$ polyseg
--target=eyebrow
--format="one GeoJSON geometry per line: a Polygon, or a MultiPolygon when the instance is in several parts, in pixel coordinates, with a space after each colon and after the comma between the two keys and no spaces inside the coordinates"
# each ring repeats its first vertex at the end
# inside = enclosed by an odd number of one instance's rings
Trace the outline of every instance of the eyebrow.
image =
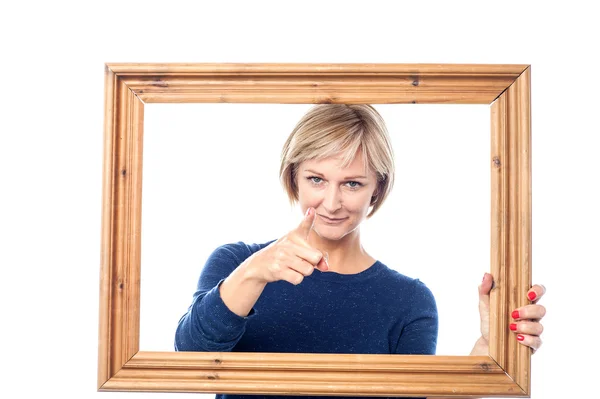
{"type": "MultiPolygon", "coordinates": [[[[362,179],[367,179],[367,176],[357,175],[355,176],[349,176],[344,178],[343,180],[362,179]]],[[[321,176],[324,176],[320,173],[309,169],[304,169],[304,172],[306,172],[321,176]]]]}

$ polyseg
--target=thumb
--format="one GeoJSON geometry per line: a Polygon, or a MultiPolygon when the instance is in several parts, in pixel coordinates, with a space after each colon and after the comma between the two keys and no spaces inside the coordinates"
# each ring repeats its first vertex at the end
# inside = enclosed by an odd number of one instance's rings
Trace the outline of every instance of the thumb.
{"type": "Polygon", "coordinates": [[[307,240],[310,232],[314,224],[315,216],[315,211],[311,206],[307,210],[305,215],[299,226],[295,230],[302,239],[307,240]]]}
{"type": "Polygon", "coordinates": [[[480,301],[488,302],[486,303],[489,304],[489,298],[490,292],[493,286],[493,276],[489,273],[485,273],[482,281],[478,288],[479,292],[480,301]]]}

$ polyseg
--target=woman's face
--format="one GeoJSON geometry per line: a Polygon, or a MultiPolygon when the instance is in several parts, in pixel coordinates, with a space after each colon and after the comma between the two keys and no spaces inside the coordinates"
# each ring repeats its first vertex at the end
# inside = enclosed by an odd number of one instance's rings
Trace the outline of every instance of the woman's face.
{"type": "Polygon", "coordinates": [[[338,240],[355,230],[366,217],[370,207],[371,198],[374,194],[377,187],[376,173],[365,170],[361,152],[360,151],[347,168],[341,168],[341,156],[328,158],[321,160],[310,160],[302,162],[299,166],[297,174],[297,183],[300,207],[304,213],[311,206],[317,211],[313,229],[320,237],[330,240],[338,240]]]}

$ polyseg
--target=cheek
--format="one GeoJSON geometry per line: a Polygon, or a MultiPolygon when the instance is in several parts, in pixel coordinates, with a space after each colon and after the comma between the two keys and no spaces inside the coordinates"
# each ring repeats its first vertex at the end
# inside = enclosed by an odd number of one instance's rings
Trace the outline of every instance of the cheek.
{"type": "Polygon", "coordinates": [[[318,196],[317,197],[316,191],[304,183],[305,184],[302,184],[298,185],[298,194],[299,202],[302,204],[310,205],[316,201],[318,196]]]}
{"type": "Polygon", "coordinates": [[[363,213],[369,208],[370,204],[371,196],[367,193],[365,194],[361,193],[359,194],[349,195],[345,201],[346,208],[350,211],[358,213],[363,213]]]}

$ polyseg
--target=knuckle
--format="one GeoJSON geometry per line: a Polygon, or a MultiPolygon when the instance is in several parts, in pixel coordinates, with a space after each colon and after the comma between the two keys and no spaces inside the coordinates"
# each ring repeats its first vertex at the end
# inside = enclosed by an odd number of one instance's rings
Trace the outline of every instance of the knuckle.
{"type": "Polygon", "coordinates": [[[304,274],[305,276],[309,276],[313,273],[314,269],[315,268],[311,266],[307,266],[305,269],[305,273],[304,274]]]}
{"type": "Polygon", "coordinates": [[[538,336],[542,334],[544,330],[544,328],[542,324],[537,323],[537,330],[536,332],[538,336]]]}
{"type": "Polygon", "coordinates": [[[269,266],[269,270],[273,273],[276,274],[280,272],[281,270],[281,266],[278,262],[274,262],[269,266]]]}
{"type": "Polygon", "coordinates": [[[546,314],[546,308],[542,305],[537,305],[539,306],[540,318],[543,318],[546,314]]]}
{"type": "Polygon", "coordinates": [[[540,323],[534,322],[522,322],[524,323],[519,323],[519,331],[525,334],[528,334],[534,336],[540,336],[543,331],[543,327],[540,323]]]}

